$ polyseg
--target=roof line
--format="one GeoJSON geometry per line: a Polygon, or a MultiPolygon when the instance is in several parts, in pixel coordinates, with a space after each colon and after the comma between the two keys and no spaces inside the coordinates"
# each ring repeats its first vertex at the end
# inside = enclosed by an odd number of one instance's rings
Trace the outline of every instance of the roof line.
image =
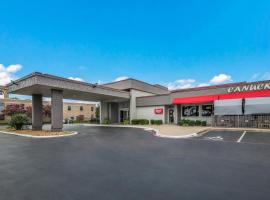
{"type": "Polygon", "coordinates": [[[191,88],[183,89],[172,90],[171,93],[179,92],[192,91],[200,90],[211,89],[226,87],[232,87],[241,85],[252,84],[257,84],[262,83],[269,82],[270,80],[262,80],[264,81],[260,81],[246,82],[248,81],[238,82],[231,83],[216,85],[209,86],[195,87],[191,88]]]}
{"type": "MultiPolygon", "coordinates": [[[[12,81],[16,83],[31,77],[38,76],[40,76],[48,78],[59,79],[65,81],[76,83],[83,84],[81,85],[93,86],[97,86],[95,87],[100,88],[110,90],[116,91],[124,93],[129,93],[127,92],[113,88],[108,87],[101,85],[94,84],[80,81],[70,79],[57,76],[48,74],[44,74],[39,72],[34,72],[32,73],[27,75],[14,81],[12,81]]],[[[6,86],[10,86],[14,83],[10,83],[6,86]]]]}
{"type": "Polygon", "coordinates": [[[180,92],[197,91],[211,89],[227,87],[232,87],[241,85],[250,84],[255,84],[266,83],[270,81],[270,80],[265,80],[261,81],[247,82],[240,82],[230,83],[218,85],[208,86],[198,87],[183,89],[173,90],[169,92],[171,93],[165,94],[160,94],[138,97],[136,98],[145,98],[158,96],[169,95],[173,93],[180,92]]]}
{"type": "Polygon", "coordinates": [[[116,83],[125,81],[130,80],[136,81],[142,83],[149,85],[153,87],[160,88],[158,89],[163,89],[164,91],[169,91],[167,87],[167,90],[166,89],[165,85],[164,88],[158,86],[154,84],[147,83],[147,82],[132,78],[127,78],[127,79],[116,81],[103,84],[101,85],[107,85],[116,83]]]}

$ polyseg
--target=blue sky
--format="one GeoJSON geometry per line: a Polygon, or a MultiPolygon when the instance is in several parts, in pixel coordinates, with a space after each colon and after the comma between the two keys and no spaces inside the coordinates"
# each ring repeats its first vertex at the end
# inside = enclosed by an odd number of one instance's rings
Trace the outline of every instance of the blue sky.
{"type": "Polygon", "coordinates": [[[270,79],[270,1],[250,0],[203,0],[196,0],[182,1],[178,0],[156,1],[139,0],[133,1],[84,1],[80,0],[72,1],[14,1],[2,1],[0,7],[0,77],[3,82],[36,71],[67,77],[80,78],[88,82],[108,82],[120,77],[132,77],[152,83],[159,83],[167,85],[171,88],[182,88],[208,84],[215,84],[233,81],[245,81],[270,79]]]}

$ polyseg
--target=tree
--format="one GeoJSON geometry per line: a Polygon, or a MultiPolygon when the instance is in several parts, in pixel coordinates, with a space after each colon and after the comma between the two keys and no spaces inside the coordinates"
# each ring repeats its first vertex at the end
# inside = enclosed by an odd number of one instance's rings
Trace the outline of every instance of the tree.
{"type": "Polygon", "coordinates": [[[99,119],[100,115],[100,106],[97,106],[96,109],[95,114],[97,116],[95,117],[99,119]]]}
{"type": "MultiPolygon", "coordinates": [[[[2,112],[4,114],[8,116],[11,116],[15,114],[25,114],[29,117],[32,117],[32,106],[26,106],[23,104],[8,104],[2,112]]],[[[51,116],[51,106],[49,105],[43,105],[43,116],[46,117],[50,118],[51,116]]]]}
{"type": "Polygon", "coordinates": [[[26,112],[25,105],[23,104],[8,104],[2,112],[4,114],[10,116],[14,114],[25,114],[26,112]]]}

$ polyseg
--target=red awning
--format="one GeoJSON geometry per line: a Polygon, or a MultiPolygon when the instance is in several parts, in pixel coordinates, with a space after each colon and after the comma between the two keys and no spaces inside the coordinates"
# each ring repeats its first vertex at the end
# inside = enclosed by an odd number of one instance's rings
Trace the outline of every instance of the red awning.
{"type": "Polygon", "coordinates": [[[187,97],[177,98],[173,99],[173,104],[182,104],[193,103],[197,103],[210,102],[216,100],[218,100],[218,95],[207,95],[205,96],[197,96],[187,97]]]}
{"type": "Polygon", "coordinates": [[[197,103],[201,103],[210,102],[216,100],[235,99],[246,98],[265,97],[270,97],[270,90],[260,90],[256,91],[242,92],[233,93],[219,94],[213,95],[195,96],[178,98],[174,98],[172,103],[175,104],[180,104],[197,103]]]}

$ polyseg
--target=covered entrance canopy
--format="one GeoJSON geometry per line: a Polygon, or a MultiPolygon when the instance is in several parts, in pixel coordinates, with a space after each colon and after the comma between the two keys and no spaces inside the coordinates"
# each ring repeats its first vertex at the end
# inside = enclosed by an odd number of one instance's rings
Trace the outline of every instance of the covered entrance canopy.
{"type": "Polygon", "coordinates": [[[100,85],[87,83],[68,79],[55,76],[51,75],[35,72],[31,74],[21,78],[13,82],[8,85],[8,92],[13,94],[28,95],[32,95],[32,125],[33,129],[42,129],[42,97],[51,97],[52,113],[52,130],[62,130],[63,124],[63,99],[83,100],[88,101],[115,102],[127,101],[130,97],[130,94],[127,92],[103,86],[100,85]]]}

